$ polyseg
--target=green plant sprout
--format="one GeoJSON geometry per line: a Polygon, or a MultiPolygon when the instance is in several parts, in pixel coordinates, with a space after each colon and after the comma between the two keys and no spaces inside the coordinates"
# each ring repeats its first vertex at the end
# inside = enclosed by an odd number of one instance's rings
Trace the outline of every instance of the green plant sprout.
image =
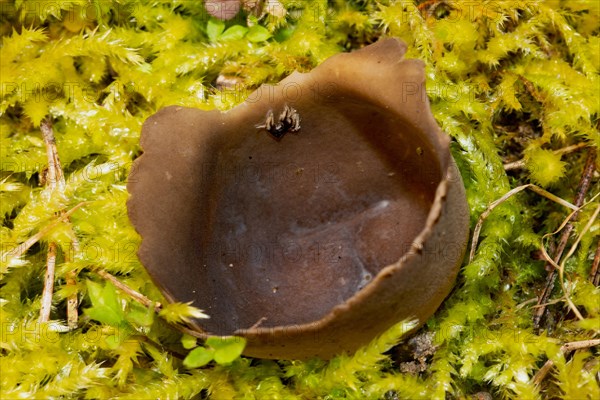
{"type": "MultiPolygon", "coordinates": [[[[184,365],[189,368],[195,368],[204,366],[213,360],[217,363],[223,365],[230,364],[240,356],[245,346],[245,339],[237,337],[211,337],[206,340],[206,347],[195,347],[186,357],[183,361],[184,365]]],[[[185,346],[184,338],[182,338],[182,342],[185,346]]],[[[187,342],[189,347],[189,339],[187,342]]]]}
{"type": "Polygon", "coordinates": [[[7,0],[0,3],[0,228],[0,398],[178,399],[468,399],[472,398],[527,399],[600,399],[600,279],[598,151],[600,147],[600,4],[593,0],[481,0],[466,2],[450,0],[286,0],[258,2],[257,8],[224,22],[209,16],[202,1],[7,0]],[[275,83],[294,71],[307,72],[336,53],[358,49],[385,36],[399,37],[408,44],[408,56],[426,62],[428,97],[439,125],[453,138],[452,151],[466,187],[473,230],[485,212],[471,259],[466,259],[453,292],[421,330],[434,338],[427,355],[401,354],[397,344],[405,341],[411,322],[400,322],[354,354],[343,354],[332,360],[282,361],[251,359],[241,356],[243,340],[221,337],[198,343],[186,330],[188,321],[206,316],[192,304],[167,303],[135,257],[140,239],[128,221],[126,181],[136,178],[131,162],[140,154],[139,140],[142,122],[167,104],[227,111],[263,83],[275,83]],[[525,190],[509,198],[505,196],[523,185],[534,185],[551,196],[525,190]],[[418,372],[402,368],[412,362],[423,366],[418,372]],[[579,211],[572,214],[562,206],[569,203],[579,211]]]}

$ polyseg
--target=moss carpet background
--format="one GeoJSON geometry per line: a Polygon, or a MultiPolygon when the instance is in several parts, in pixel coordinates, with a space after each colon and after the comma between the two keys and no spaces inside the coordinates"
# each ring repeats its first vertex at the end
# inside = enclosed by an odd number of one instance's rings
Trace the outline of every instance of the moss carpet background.
{"type": "Polygon", "coordinates": [[[182,361],[193,347],[214,350],[172,327],[202,313],[188,304],[175,304],[155,310],[151,302],[141,303],[114,286],[121,282],[153,301],[163,300],[134,255],[140,240],[127,219],[125,187],[133,160],[140,154],[139,138],[142,121],[163,106],[176,104],[207,109],[232,107],[263,82],[275,83],[293,71],[308,71],[333,54],[359,48],[384,36],[400,37],[409,44],[408,58],[420,58],[427,63],[427,91],[437,121],[453,139],[452,150],[466,186],[471,213],[471,229],[488,206],[515,187],[531,182],[574,204],[586,163],[600,146],[598,119],[600,103],[600,7],[597,1],[297,1],[269,1],[248,9],[227,23],[208,16],[201,1],[0,1],[0,201],[2,258],[0,268],[0,398],[34,398],[359,399],[530,398],[599,399],[600,290],[589,280],[600,235],[597,217],[598,172],[588,173],[590,184],[560,263],[561,270],[539,330],[532,321],[547,275],[541,249],[551,253],[560,241],[557,231],[571,210],[527,189],[498,206],[485,221],[473,260],[465,261],[453,293],[421,331],[433,340],[426,353],[409,359],[417,368],[408,372],[398,350],[389,350],[399,342],[409,323],[400,323],[354,355],[343,355],[329,362],[314,360],[306,362],[255,360],[221,357],[201,368],[182,361]],[[64,183],[52,177],[42,130],[52,128],[65,178],[64,183]],[[48,254],[57,254],[49,320],[40,322],[48,254]],[[578,350],[560,349],[564,344],[586,341],[578,350]],[[541,374],[549,359],[553,367],[541,374]]]}

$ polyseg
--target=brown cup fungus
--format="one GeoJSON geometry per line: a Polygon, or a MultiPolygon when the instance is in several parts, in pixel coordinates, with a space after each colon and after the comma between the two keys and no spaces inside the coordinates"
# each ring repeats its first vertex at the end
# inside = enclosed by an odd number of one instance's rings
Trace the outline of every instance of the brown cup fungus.
{"type": "Polygon", "coordinates": [[[195,321],[195,329],[203,336],[241,335],[248,340],[244,354],[255,357],[285,359],[328,358],[345,351],[352,352],[401,319],[416,318],[421,323],[431,316],[451,289],[464,254],[468,233],[468,211],[463,185],[449,150],[449,138],[440,130],[431,113],[424,87],[424,65],[420,60],[402,59],[407,45],[396,39],[385,39],[352,53],[335,55],[307,74],[294,73],[275,86],[263,85],[238,106],[225,113],[172,106],[160,110],[143,124],[141,143],[144,153],[136,162],[128,188],[131,194],[128,206],[131,219],[142,238],[139,259],[169,301],[189,302],[208,313],[210,319],[195,321]]]}

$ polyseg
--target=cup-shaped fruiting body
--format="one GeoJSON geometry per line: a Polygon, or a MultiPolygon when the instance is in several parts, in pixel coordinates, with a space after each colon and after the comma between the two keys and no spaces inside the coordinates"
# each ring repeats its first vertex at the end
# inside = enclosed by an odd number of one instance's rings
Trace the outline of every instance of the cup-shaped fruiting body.
{"type": "Polygon", "coordinates": [[[197,322],[195,328],[203,335],[237,335],[247,338],[246,356],[285,359],[328,358],[345,351],[352,352],[401,319],[416,318],[421,324],[434,313],[453,286],[465,249],[468,233],[468,211],[463,185],[449,150],[449,138],[440,130],[431,113],[424,87],[424,65],[420,60],[402,59],[407,45],[396,39],[385,39],[355,52],[335,55],[307,74],[294,73],[275,86],[263,85],[238,106],[226,112],[167,106],[148,119],[143,126],[141,143],[144,153],[136,162],[128,188],[131,194],[128,206],[132,222],[142,237],[139,259],[169,301],[191,302],[211,317],[197,322]]]}

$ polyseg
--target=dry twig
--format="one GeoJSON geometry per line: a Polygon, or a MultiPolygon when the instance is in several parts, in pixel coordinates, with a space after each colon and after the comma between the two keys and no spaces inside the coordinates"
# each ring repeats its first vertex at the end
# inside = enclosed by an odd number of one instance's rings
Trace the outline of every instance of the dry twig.
{"type": "Polygon", "coordinates": [[[55,268],[56,262],[57,246],[55,242],[49,242],[46,263],[46,272],[44,278],[44,285],[42,294],[42,298],[39,321],[42,322],[48,322],[50,319],[51,306],[54,284],[55,268]]]}
{"type": "Polygon", "coordinates": [[[155,302],[150,299],[142,294],[133,289],[119,280],[111,274],[103,270],[96,270],[95,272],[107,281],[111,282],[114,286],[122,291],[141,304],[148,308],[153,308],[157,313],[161,311],[162,306],[159,302],[155,302]]]}
{"type": "MultiPolygon", "coordinates": [[[[64,174],[61,166],[52,125],[52,121],[51,117],[47,117],[40,126],[44,143],[46,147],[46,151],[48,162],[47,174],[45,180],[48,190],[48,197],[55,191],[64,193],[66,185],[64,174]]],[[[44,322],[49,320],[54,284],[54,271],[56,262],[57,244],[53,242],[49,243],[47,262],[47,268],[42,296],[42,304],[40,312],[40,322],[44,322]]],[[[78,299],[76,291],[67,298],[67,320],[69,329],[76,329],[78,320],[78,299]]],[[[66,275],[66,285],[70,287],[76,287],[77,281],[77,276],[75,271],[69,271],[66,275]]],[[[64,212],[60,212],[61,220],[68,221],[70,213],[66,216],[64,212]]]]}
{"type": "MultiPolygon", "coordinates": [[[[587,340],[567,343],[560,348],[560,352],[564,355],[574,350],[582,349],[600,345],[600,339],[595,339],[591,340],[587,340]]],[[[535,385],[539,385],[553,366],[554,362],[549,359],[540,369],[533,378],[533,382],[535,385]]]]}
{"type": "MultiPolygon", "coordinates": [[[[70,330],[76,329],[78,324],[78,300],[77,293],[74,293],[67,298],[67,325],[70,330]]],[[[76,287],[77,283],[77,275],[76,271],[68,271],[65,275],[66,285],[69,287],[76,287]]],[[[74,251],[74,254],[80,254],[80,249],[79,242],[76,236],[73,236],[73,241],[72,243],[74,251]]],[[[70,262],[69,255],[65,255],[65,260],[70,262]]]]}
{"type": "MultiPolygon", "coordinates": [[[[545,269],[549,271],[546,278],[544,289],[538,299],[538,307],[534,310],[533,321],[534,332],[539,333],[541,320],[546,312],[546,305],[551,295],[558,271],[548,262],[545,269]]],[[[583,203],[591,182],[593,173],[595,169],[596,151],[591,148],[588,153],[582,177],[579,183],[575,199],[575,205],[579,208],[583,203]]],[[[568,223],[563,231],[558,244],[555,249],[554,253],[551,258],[558,265],[568,240],[574,228],[572,224],[568,223]]],[[[577,213],[573,213],[571,220],[577,219],[577,213]]]]}
{"type": "MultiPolygon", "coordinates": [[[[564,269],[566,260],[570,258],[575,251],[583,235],[588,231],[600,212],[600,206],[598,206],[590,219],[565,257],[564,257],[562,262],[558,264],[548,255],[543,244],[541,247],[541,251],[546,261],[554,267],[555,271],[558,271],[559,275],[559,281],[563,290],[564,296],[563,296],[569,307],[571,309],[578,319],[583,320],[583,317],[570,298],[568,290],[564,283],[564,269]]],[[[544,235],[543,239],[556,234],[568,224],[569,224],[574,215],[578,213],[580,209],[591,203],[590,201],[577,210],[570,214],[563,222],[559,228],[555,232],[544,235]]],[[[543,307],[540,303],[537,307],[543,307]]],[[[594,198],[598,196],[597,194],[594,198]]]]}
{"type": "MultiPolygon", "coordinates": [[[[65,186],[65,181],[59,158],[52,126],[52,119],[49,117],[42,122],[40,127],[44,143],[46,147],[46,153],[48,161],[48,166],[46,178],[47,192],[49,198],[54,191],[64,192],[65,186]]],[[[48,248],[46,270],[42,295],[39,322],[49,322],[54,285],[57,246],[55,242],[50,242],[48,248]]]]}
{"type": "Polygon", "coordinates": [[[10,250],[6,251],[0,255],[0,259],[4,260],[8,258],[17,258],[21,257],[35,244],[55,228],[61,223],[67,221],[70,216],[78,209],[82,206],[91,203],[89,202],[81,202],[69,210],[61,214],[57,219],[50,223],[26,240],[10,250]]]}
{"type": "Polygon", "coordinates": [[[573,210],[577,212],[578,207],[547,191],[533,184],[526,184],[513,189],[508,192],[496,201],[492,202],[484,212],[480,216],[474,230],[471,246],[469,257],[469,262],[473,261],[478,242],[481,229],[484,221],[494,209],[514,195],[526,189],[529,189],[557,203],[573,210]]]}
{"type": "MultiPolygon", "coordinates": [[[[152,308],[158,314],[162,309],[162,303],[153,301],[147,297],[128,286],[111,274],[103,270],[96,270],[95,272],[104,279],[110,282],[117,288],[147,308],[152,308]]],[[[190,330],[190,328],[180,324],[168,323],[169,325],[183,333],[193,337],[205,339],[206,335],[199,326],[191,322],[190,324],[195,328],[190,330]]]]}
{"type": "MultiPolygon", "coordinates": [[[[159,302],[155,302],[122,282],[114,276],[106,271],[102,270],[96,270],[95,272],[104,279],[110,282],[117,288],[139,303],[148,308],[152,308],[158,314],[162,309],[162,304],[159,302]]],[[[168,323],[168,324],[183,333],[198,338],[205,339],[205,336],[200,331],[201,329],[197,326],[195,326],[196,330],[187,327],[179,324],[168,323]]],[[[184,356],[177,352],[179,358],[184,358],[184,356]]],[[[169,349],[168,351],[173,352],[169,349]]]]}
{"type": "Polygon", "coordinates": [[[48,166],[46,178],[46,182],[47,186],[50,191],[58,190],[64,193],[65,185],[65,180],[57,150],[56,143],[53,131],[51,119],[49,117],[43,121],[40,126],[44,143],[46,147],[46,153],[48,161],[48,166]]]}
{"type": "Polygon", "coordinates": [[[590,273],[590,279],[592,283],[596,286],[600,286],[600,271],[598,267],[599,267],[600,263],[600,239],[597,244],[596,252],[595,255],[590,273]]]}

